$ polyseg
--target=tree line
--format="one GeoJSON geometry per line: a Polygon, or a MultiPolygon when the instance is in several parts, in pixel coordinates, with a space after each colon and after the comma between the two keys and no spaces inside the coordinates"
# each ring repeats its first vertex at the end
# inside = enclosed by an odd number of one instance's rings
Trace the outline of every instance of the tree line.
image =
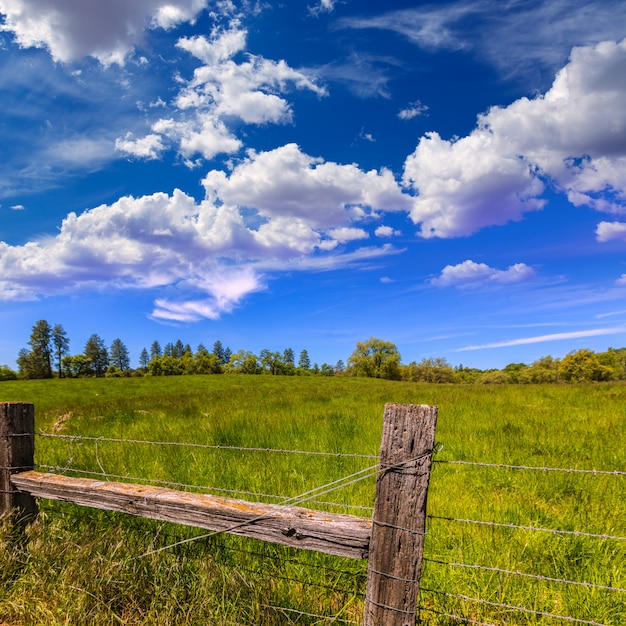
{"type": "Polygon", "coordinates": [[[445,358],[426,358],[419,362],[402,363],[399,351],[392,342],[374,338],[359,343],[345,364],[341,359],[335,365],[311,363],[307,349],[301,350],[297,360],[293,349],[287,348],[281,352],[264,349],[257,355],[245,349],[233,351],[217,339],[210,350],[201,343],[195,349],[179,340],[163,345],[156,340],[147,348],[143,348],[138,358],[139,368],[132,368],[129,352],[122,340],[117,338],[109,345],[97,334],[90,335],[82,353],[70,355],[70,340],[61,324],[51,325],[45,320],[39,320],[32,328],[28,346],[18,351],[17,372],[6,366],[0,366],[0,380],[76,377],[166,376],[200,374],[257,374],[282,375],[359,376],[416,382],[439,383],[523,384],[540,383],[570,383],[626,380],[626,348],[612,349],[598,353],[585,349],[570,352],[562,359],[545,356],[530,364],[512,363],[501,369],[483,370],[450,365],[445,358]]]}

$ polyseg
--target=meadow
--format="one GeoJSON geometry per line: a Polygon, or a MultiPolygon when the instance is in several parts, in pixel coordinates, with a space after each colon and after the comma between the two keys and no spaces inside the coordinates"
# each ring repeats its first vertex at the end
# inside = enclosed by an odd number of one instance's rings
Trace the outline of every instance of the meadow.
{"type": "MultiPolygon", "coordinates": [[[[100,438],[84,441],[37,436],[36,465],[79,476],[103,474],[175,484],[186,489],[276,503],[375,464],[379,449],[384,406],[386,402],[435,404],[440,408],[436,439],[440,444],[430,482],[420,618],[423,624],[571,624],[548,615],[569,616],[575,623],[615,625],[626,624],[626,476],[513,469],[445,463],[454,461],[565,469],[626,470],[626,386],[622,383],[566,385],[433,385],[359,378],[213,375],[205,376],[0,382],[0,401],[34,402],[37,432],[100,438]],[[138,443],[150,441],[224,446],[220,449],[138,443]],[[330,452],[336,456],[294,454],[286,451],[330,452]],[[584,534],[560,534],[529,529],[561,530],[584,534]],[[236,448],[274,449],[286,452],[244,451],[236,448]],[[503,526],[478,524],[474,521],[492,521],[503,526]]],[[[12,625],[188,624],[245,625],[359,623],[366,577],[367,562],[296,550],[219,534],[182,543],[205,532],[190,528],[41,500],[39,519],[22,533],[6,521],[0,529],[0,621],[12,625]]],[[[370,517],[374,498],[373,477],[305,505],[313,508],[370,517]]]]}

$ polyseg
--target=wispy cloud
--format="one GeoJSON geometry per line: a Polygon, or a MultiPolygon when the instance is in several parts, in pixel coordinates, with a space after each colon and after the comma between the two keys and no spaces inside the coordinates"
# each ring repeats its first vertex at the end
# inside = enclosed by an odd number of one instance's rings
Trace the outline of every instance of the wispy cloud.
{"type": "Polygon", "coordinates": [[[612,328],[604,328],[551,334],[532,337],[521,338],[499,342],[468,346],[456,349],[451,351],[458,352],[480,350],[485,349],[509,347],[555,341],[577,339],[582,338],[616,334],[622,334],[626,332],[626,327],[616,327],[612,328]]]}

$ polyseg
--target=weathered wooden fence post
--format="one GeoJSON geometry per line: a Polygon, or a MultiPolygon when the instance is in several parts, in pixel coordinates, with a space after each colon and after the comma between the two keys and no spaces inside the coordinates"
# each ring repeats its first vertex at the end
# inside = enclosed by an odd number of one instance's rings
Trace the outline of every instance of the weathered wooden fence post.
{"type": "Polygon", "coordinates": [[[11,483],[12,474],[34,469],[34,405],[30,403],[0,403],[0,516],[7,514],[15,514],[17,519],[28,519],[37,516],[37,506],[36,499],[29,494],[21,492],[14,488],[11,483]]]}
{"type": "Polygon", "coordinates": [[[385,408],[380,458],[380,469],[377,480],[368,568],[368,576],[364,609],[364,626],[415,626],[416,610],[424,542],[427,494],[434,442],[437,413],[436,406],[387,404],[385,408]]]}

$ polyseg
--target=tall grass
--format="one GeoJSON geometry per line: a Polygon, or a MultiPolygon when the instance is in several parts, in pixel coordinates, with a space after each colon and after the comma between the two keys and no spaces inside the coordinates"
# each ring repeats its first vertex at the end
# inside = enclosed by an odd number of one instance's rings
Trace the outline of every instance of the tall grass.
{"type": "MultiPolygon", "coordinates": [[[[0,401],[34,401],[39,431],[82,436],[371,455],[378,455],[385,402],[438,404],[437,440],[445,446],[436,458],[529,466],[613,470],[626,468],[626,387],[619,384],[568,386],[488,386],[428,385],[364,379],[202,376],[169,378],[28,381],[0,383],[0,401]]],[[[156,553],[142,555],[201,533],[197,530],[42,501],[43,512],[24,542],[6,524],[0,532],[0,618],[12,624],[317,624],[320,619],[295,612],[359,621],[366,563],[289,549],[235,537],[215,536],[156,553]]],[[[431,479],[428,534],[426,540],[421,620],[429,624],[459,624],[444,613],[496,624],[548,624],[558,620],[466,600],[459,595],[617,626],[626,622],[623,593],[510,575],[491,569],[462,568],[453,564],[476,565],[610,587],[626,588],[626,542],[451,521],[441,518],[456,518],[624,537],[626,533],[626,482],[625,477],[454,465],[436,462],[431,479]]],[[[234,490],[233,496],[271,502],[297,495],[376,463],[370,459],[106,442],[76,442],[37,437],[36,464],[199,486],[205,491],[234,490]]],[[[372,478],[308,505],[314,508],[369,516],[375,487],[372,478]]]]}

